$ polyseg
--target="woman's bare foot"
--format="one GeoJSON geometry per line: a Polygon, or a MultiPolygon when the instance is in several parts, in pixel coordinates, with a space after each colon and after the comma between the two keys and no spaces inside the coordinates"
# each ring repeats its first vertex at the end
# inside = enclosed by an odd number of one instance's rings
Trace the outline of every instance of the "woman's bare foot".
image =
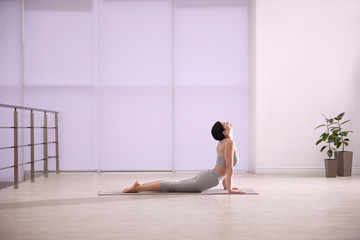
{"type": "Polygon", "coordinates": [[[128,187],[123,190],[123,193],[135,193],[139,192],[140,189],[142,184],[141,183],[140,181],[136,181],[132,186],[128,187]]]}

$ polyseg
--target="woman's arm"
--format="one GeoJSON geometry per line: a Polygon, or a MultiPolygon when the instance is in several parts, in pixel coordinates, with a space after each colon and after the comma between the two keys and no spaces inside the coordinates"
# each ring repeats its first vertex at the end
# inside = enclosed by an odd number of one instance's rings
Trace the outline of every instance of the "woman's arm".
{"type": "Polygon", "coordinates": [[[226,176],[222,181],[222,183],[224,190],[227,190],[226,181],[226,176]]]}
{"type": "Polygon", "coordinates": [[[226,163],[227,168],[226,173],[226,177],[224,180],[226,179],[226,189],[227,189],[229,193],[245,193],[236,189],[238,188],[232,187],[233,168],[233,158],[235,150],[233,140],[229,140],[226,145],[225,148],[224,155],[226,163]]]}
{"type": "Polygon", "coordinates": [[[227,168],[226,171],[226,183],[227,189],[229,192],[230,193],[232,189],[232,185],[233,167],[233,163],[234,147],[234,143],[232,140],[228,140],[225,145],[224,156],[226,163],[227,168]]]}

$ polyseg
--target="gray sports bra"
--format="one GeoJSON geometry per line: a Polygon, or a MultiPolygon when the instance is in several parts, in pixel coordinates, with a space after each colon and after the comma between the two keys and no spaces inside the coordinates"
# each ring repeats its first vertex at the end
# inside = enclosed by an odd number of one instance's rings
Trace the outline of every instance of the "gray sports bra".
{"type": "MultiPolygon", "coordinates": [[[[221,167],[226,168],[226,162],[224,158],[224,157],[221,156],[219,152],[222,141],[221,140],[218,146],[217,157],[216,165],[220,166],[221,167]]],[[[237,151],[234,152],[233,163],[233,167],[237,165],[238,163],[238,156],[237,151]]]]}

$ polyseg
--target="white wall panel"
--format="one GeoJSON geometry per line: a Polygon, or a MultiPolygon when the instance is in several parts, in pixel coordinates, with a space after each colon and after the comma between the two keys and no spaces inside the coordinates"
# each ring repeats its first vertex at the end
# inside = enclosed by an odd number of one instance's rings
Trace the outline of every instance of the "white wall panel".
{"type": "Polygon", "coordinates": [[[100,166],[101,170],[171,170],[172,146],[171,92],[171,87],[101,87],[99,94],[100,101],[99,106],[99,144],[100,166]]]}
{"type": "MultiPolygon", "coordinates": [[[[21,87],[21,57],[22,53],[21,44],[22,43],[21,34],[22,29],[21,24],[21,7],[19,1],[9,0],[2,0],[0,3],[0,89],[6,86],[21,87]]],[[[2,92],[0,92],[0,102],[3,102],[2,92]]],[[[18,96],[22,94],[15,94],[15,96],[18,96]]]]}
{"type": "Polygon", "coordinates": [[[171,85],[172,61],[172,18],[171,1],[167,0],[153,1],[102,1],[100,7],[100,85],[171,85]]]}
{"type": "Polygon", "coordinates": [[[347,150],[355,152],[353,162],[354,168],[359,169],[360,165],[360,159],[356,153],[360,150],[360,138],[358,133],[360,129],[359,99],[360,93],[359,79],[360,49],[360,1],[330,1],[318,0],[309,2],[301,1],[259,0],[256,3],[256,74],[255,94],[256,112],[256,172],[299,172],[308,173],[310,169],[319,169],[324,168],[323,159],[327,157],[325,152],[320,153],[320,147],[314,145],[322,131],[313,129],[324,121],[322,114],[333,117],[342,112],[346,112],[345,119],[352,119],[345,126],[355,133],[349,135],[351,142],[347,150]]]}
{"type": "MultiPolygon", "coordinates": [[[[96,61],[95,36],[94,1],[90,0],[26,0],[24,5],[25,23],[25,105],[40,108],[56,110],[60,112],[59,118],[60,158],[60,169],[65,170],[93,170],[97,168],[97,161],[95,153],[96,146],[94,117],[96,117],[94,106],[96,102],[93,85],[96,78],[94,66],[96,61]]],[[[49,165],[50,169],[55,167],[55,159],[51,159],[49,165]]],[[[41,125],[42,117],[37,116],[35,122],[41,125]]],[[[35,152],[37,158],[41,158],[41,150],[35,152]]],[[[42,169],[42,163],[38,163],[35,168],[42,169]]],[[[48,114],[49,121],[53,119],[54,115],[48,114]]],[[[49,154],[55,150],[50,145],[49,154]]]]}
{"type": "Polygon", "coordinates": [[[175,1],[174,15],[175,47],[174,45],[175,69],[175,155],[175,170],[205,169],[214,167],[216,159],[216,142],[211,135],[211,127],[218,120],[231,122],[235,127],[234,135],[240,158],[240,163],[235,169],[242,170],[248,170],[248,114],[247,87],[248,83],[247,46],[248,33],[247,24],[247,1],[206,1],[202,0],[190,1],[175,1]]]}
{"type": "Polygon", "coordinates": [[[237,169],[246,169],[247,155],[246,147],[247,105],[247,1],[239,0],[207,1],[133,0],[26,0],[25,8],[25,105],[56,110],[60,111],[60,162],[62,170],[170,170],[173,166],[177,170],[188,170],[210,168],[215,164],[215,152],[216,142],[211,138],[210,129],[215,120],[233,121],[239,134],[235,134],[238,150],[243,160],[237,169]],[[199,140],[189,139],[189,130],[193,132],[199,130],[199,140]],[[194,125],[187,127],[193,120],[202,124],[199,129],[194,125]],[[194,148],[200,144],[204,151],[198,151],[194,148]],[[231,102],[223,105],[222,98],[231,102]],[[191,163],[192,159],[196,159],[197,163],[191,163]],[[213,106],[220,111],[213,111],[213,106]]]}
{"type": "Polygon", "coordinates": [[[247,86],[247,25],[247,1],[242,0],[236,1],[207,1],[203,0],[187,1],[179,0],[175,2],[174,16],[175,50],[175,63],[176,85],[240,85],[247,86]]]}
{"type": "Polygon", "coordinates": [[[165,0],[163,1],[100,1],[99,44],[99,59],[100,63],[99,74],[99,164],[100,170],[171,170],[172,154],[172,31],[172,9],[171,1],[165,0]]]}
{"type": "MultiPolygon", "coordinates": [[[[21,44],[22,42],[21,9],[20,1],[12,0],[1,0],[0,3],[0,103],[4,104],[23,105],[22,70],[22,51],[21,44]]],[[[0,108],[0,127],[8,127],[13,126],[13,109],[0,108]]],[[[0,168],[14,165],[14,152],[12,148],[7,150],[0,150],[0,168]]],[[[0,129],[0,147],[9,147],[14,144],[13,137],[13,129],[0,129]]],[[[0,181],[13,181],[13,168],[0,171],[0,181]]],[[[22,153],[22,148],[19,151],[19,163],[23,162],[22,153]]],[[[21,111],[19,111],[19,125],[22,125],[21,111]]],[[[23,168],[19,166],[20,178],[21,179],[23,168]]],[[[18,133],[21,138],[22,130],[21,129],[18,133]]],[[[19,139],[19,144],[22,144],[22,138],[19,139]]]]}
{"type": "Polygon", "coordinates": [[[92,8],[93,0],[70,0],[60,1],[50,0],[26,0],[24,5],[25,9],[25,85],[92,85],[94,80],[94,26],[92,8]]]}
{"type": "MultiPolygon", "coordinates": [[[[60,166],[61,170],[95,170],[97,167],[97,159],[95,159],[95,143],[96,145],[94,130],[95,123],[94,123],[96,115],[94,111],[95,100],[93,88],[80,87],[76,88],[71,86],[57,87],[29,86],[25,88],[25,102],[27,106],[34,106],[45,109],[53,109],[59,111],[59,128],[60,166]]],[[[42,114],[37,114],[35,121],[38,125],[42,125],[42,114]]],[[[53,123],[53,114],[48,113],[49,125],[53,123]]],[[[50,133],[49,139],[53,136],[50,133]]],[[[42,138],[39,134],[37,138],[42,138]]],[[[55,161],[53,158],[51,161],[55,161]]]]}
{"type": "Polygon", "coordinates": [[[218,141],[214,140],[211,134],[211,128],[216,121],[230,121],[234,126],[234,139],[239,156],[239,163],[235,169],[238,170],[247,170],[249,165],[248,160],[248,118],[247,113],[248,109],[247,92],[247,88],[228,86],[210,86],[192,87],[177,87],[176,91],[175,106],[176,111],[175,114],[175,170],[197,170],[213,168],[216,162],[216,148],[218,141]],[[219,95],[219,92],[227,93],[219,95]]]}

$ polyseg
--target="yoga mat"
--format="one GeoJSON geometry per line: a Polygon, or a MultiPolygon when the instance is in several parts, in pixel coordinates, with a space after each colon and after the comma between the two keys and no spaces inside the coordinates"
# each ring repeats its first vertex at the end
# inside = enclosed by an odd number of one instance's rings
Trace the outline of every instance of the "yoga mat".
{"type": "MultiPolygon", "coordinates": [[[[186,192],[155,192],[147,191],[136,193],[122,193],[122,190],[116,189],[103,189],[105,190],[100,190],[98,193],[99,196],[118,195],[124,196],[145,195],[230,195],[227,190],[219,189],[212,189],[204,191],[200,193],[186,192]]],[[[251,189],[238,189],[244,192],[246,193],[244,194],[230,194],[233,195],[255,195],[260,194],[251,189]]]]}

